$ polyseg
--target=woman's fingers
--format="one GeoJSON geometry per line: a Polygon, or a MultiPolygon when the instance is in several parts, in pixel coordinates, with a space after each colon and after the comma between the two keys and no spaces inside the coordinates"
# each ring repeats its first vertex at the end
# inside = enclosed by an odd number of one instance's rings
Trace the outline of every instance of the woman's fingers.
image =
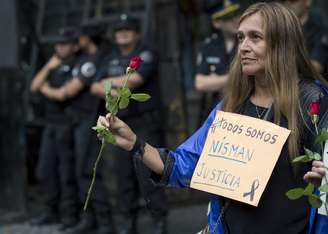
{"type": "Polygon", "coordinates": [[[311,171],[307,172],[304,176],[304,180],[308,182],[310,182],[316,185],[316,186],[320,186],[322,178],[326,175],[326,170],[324,165],[323,162],[319,161],[313,161],[311,171]]]}
{"type": "Polygon", "coordinates": [[[107,117],[101,116],[100,115],[97,121],[97,126],[101,126],[104,127],[109,128],[110,124],[109,126],[109,121],[105,118],[107,117]]]}
{"type": "Polygon", "coordinates": [[[112,130],[119,130],[121,128],[126,127],[126,124],[121,120],[115,116],[112,116],[110,112],[109,114],[106,115],[106,120],[109,124],[109,125],[112,130]]]}
{"type": "Polygon", "coordinates": [[[317,173],[321,175],[323,178],[326,174],[326,169],[324,163],[321,161],[313,161],[312,165],[313,167],[312,166],[312,171],[317,173]]]}
{"type": "Polygon", "coordinates": [[[322,179],[322,175],[316,172],[310,171],[308,172],[304,175],[304,179],[308,180],[315,179],[322,179]]]}

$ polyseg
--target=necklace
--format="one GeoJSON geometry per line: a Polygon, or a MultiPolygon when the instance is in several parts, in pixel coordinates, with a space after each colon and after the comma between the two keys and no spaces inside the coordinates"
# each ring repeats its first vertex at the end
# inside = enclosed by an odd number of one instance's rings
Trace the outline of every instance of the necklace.
{"type": "Polygon", "coordinates": [[[262,119],[263,115],[266,113],[267,109],[265,107],[261,113],[259,111],[257,105],[255,105],[256,113],[258,117],[258,118],[262,119]]]}

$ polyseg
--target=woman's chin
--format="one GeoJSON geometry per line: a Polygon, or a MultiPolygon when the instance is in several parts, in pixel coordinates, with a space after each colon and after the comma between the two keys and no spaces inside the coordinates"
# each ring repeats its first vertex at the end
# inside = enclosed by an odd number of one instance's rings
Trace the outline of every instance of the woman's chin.
{"type": "Polygon", "coordinates": [[[242,71],[244,76],[248,77],[256,75],[255,74],[255,72],[247,69],[243,69],[243,71],[242,71]]]}
{"type": "Polygon", "coordinates": [[[247,68],[246,67],[242,69],[242,72],[244,76],[250,77],[257,76],[263,73],[263,71],[259,69],[247,68]]]}

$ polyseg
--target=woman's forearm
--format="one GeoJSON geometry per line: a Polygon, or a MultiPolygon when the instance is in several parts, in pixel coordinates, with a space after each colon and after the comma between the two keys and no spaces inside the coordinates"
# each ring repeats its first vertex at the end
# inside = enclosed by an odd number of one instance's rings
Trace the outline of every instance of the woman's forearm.
{"type": "Polygon", "coordinates": [[[144,150],[145,148],[144,156],[143,154],[142,160],[144,164],[156,173],[160,175],[162,175],[164,170],[164,165],[157,149],[152,146],[148,144],[146,144],[144,150]]]}

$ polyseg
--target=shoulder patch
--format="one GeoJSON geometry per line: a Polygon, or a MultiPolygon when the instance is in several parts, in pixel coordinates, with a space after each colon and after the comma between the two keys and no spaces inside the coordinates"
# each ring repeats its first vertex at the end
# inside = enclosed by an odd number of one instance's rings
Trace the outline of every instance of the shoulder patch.
{"type": "Polygon", "coordinates": [[[201,64],[203,60],[203,56],[201,52],[200,51],[197,55],[197,57],[196,61],[197,65],[200,65],[201,64]]]}
{"type": "Polygon", "coordinates": [[[217,33],[213,33],[211,37],[213,39],[217,39],[218,38],[218,34],[217,33]]]}
{"type": "Polygon", "coordinates": [[[119,60],[117,59],[113,59],[109,61],[109,65],[114,65],[115,66],[119,65],[119,60]]]}
{"type": "Polygon", "coordinates": [[[71,68],[70,67],[69,65],[66,64],[62,65],[59,69],[60,71],[65,72],[69,72],[71,68]]]}
{"type": "Polygon", "coordinates": [[[142,52],[141,51],[140,56],[141,58],[144,62],[149,63],[153,61],[153,55],[151,51],[147,50],[142,52]]]}
{"type": "Polygon", "coordinates": [[[75,66],[72,70],[72,77],[77,77],[78,75],[79,70],[78,66],[75,66]]]}
{"type": "Polygon", "coordinates": [[[211,42],[211,38],[210,37],[206,37],[208,38],[205,38],[204,42],[205,44],[209,44],[211,42]]]}
{"type": "Polygon", "coordinates": [[[81,67],[81,74],[86,77],[89,78],[95,75],[96,71],[96,67],[94,63],[90,62],[88,62],[84,63],[81,67]]]}
{"type": "Polygon", "coordinates": [[[327,46],[328,44],[328,37],[325,33],[325,35],[323,35],[321,39],[321,43],[327,46]]]}

